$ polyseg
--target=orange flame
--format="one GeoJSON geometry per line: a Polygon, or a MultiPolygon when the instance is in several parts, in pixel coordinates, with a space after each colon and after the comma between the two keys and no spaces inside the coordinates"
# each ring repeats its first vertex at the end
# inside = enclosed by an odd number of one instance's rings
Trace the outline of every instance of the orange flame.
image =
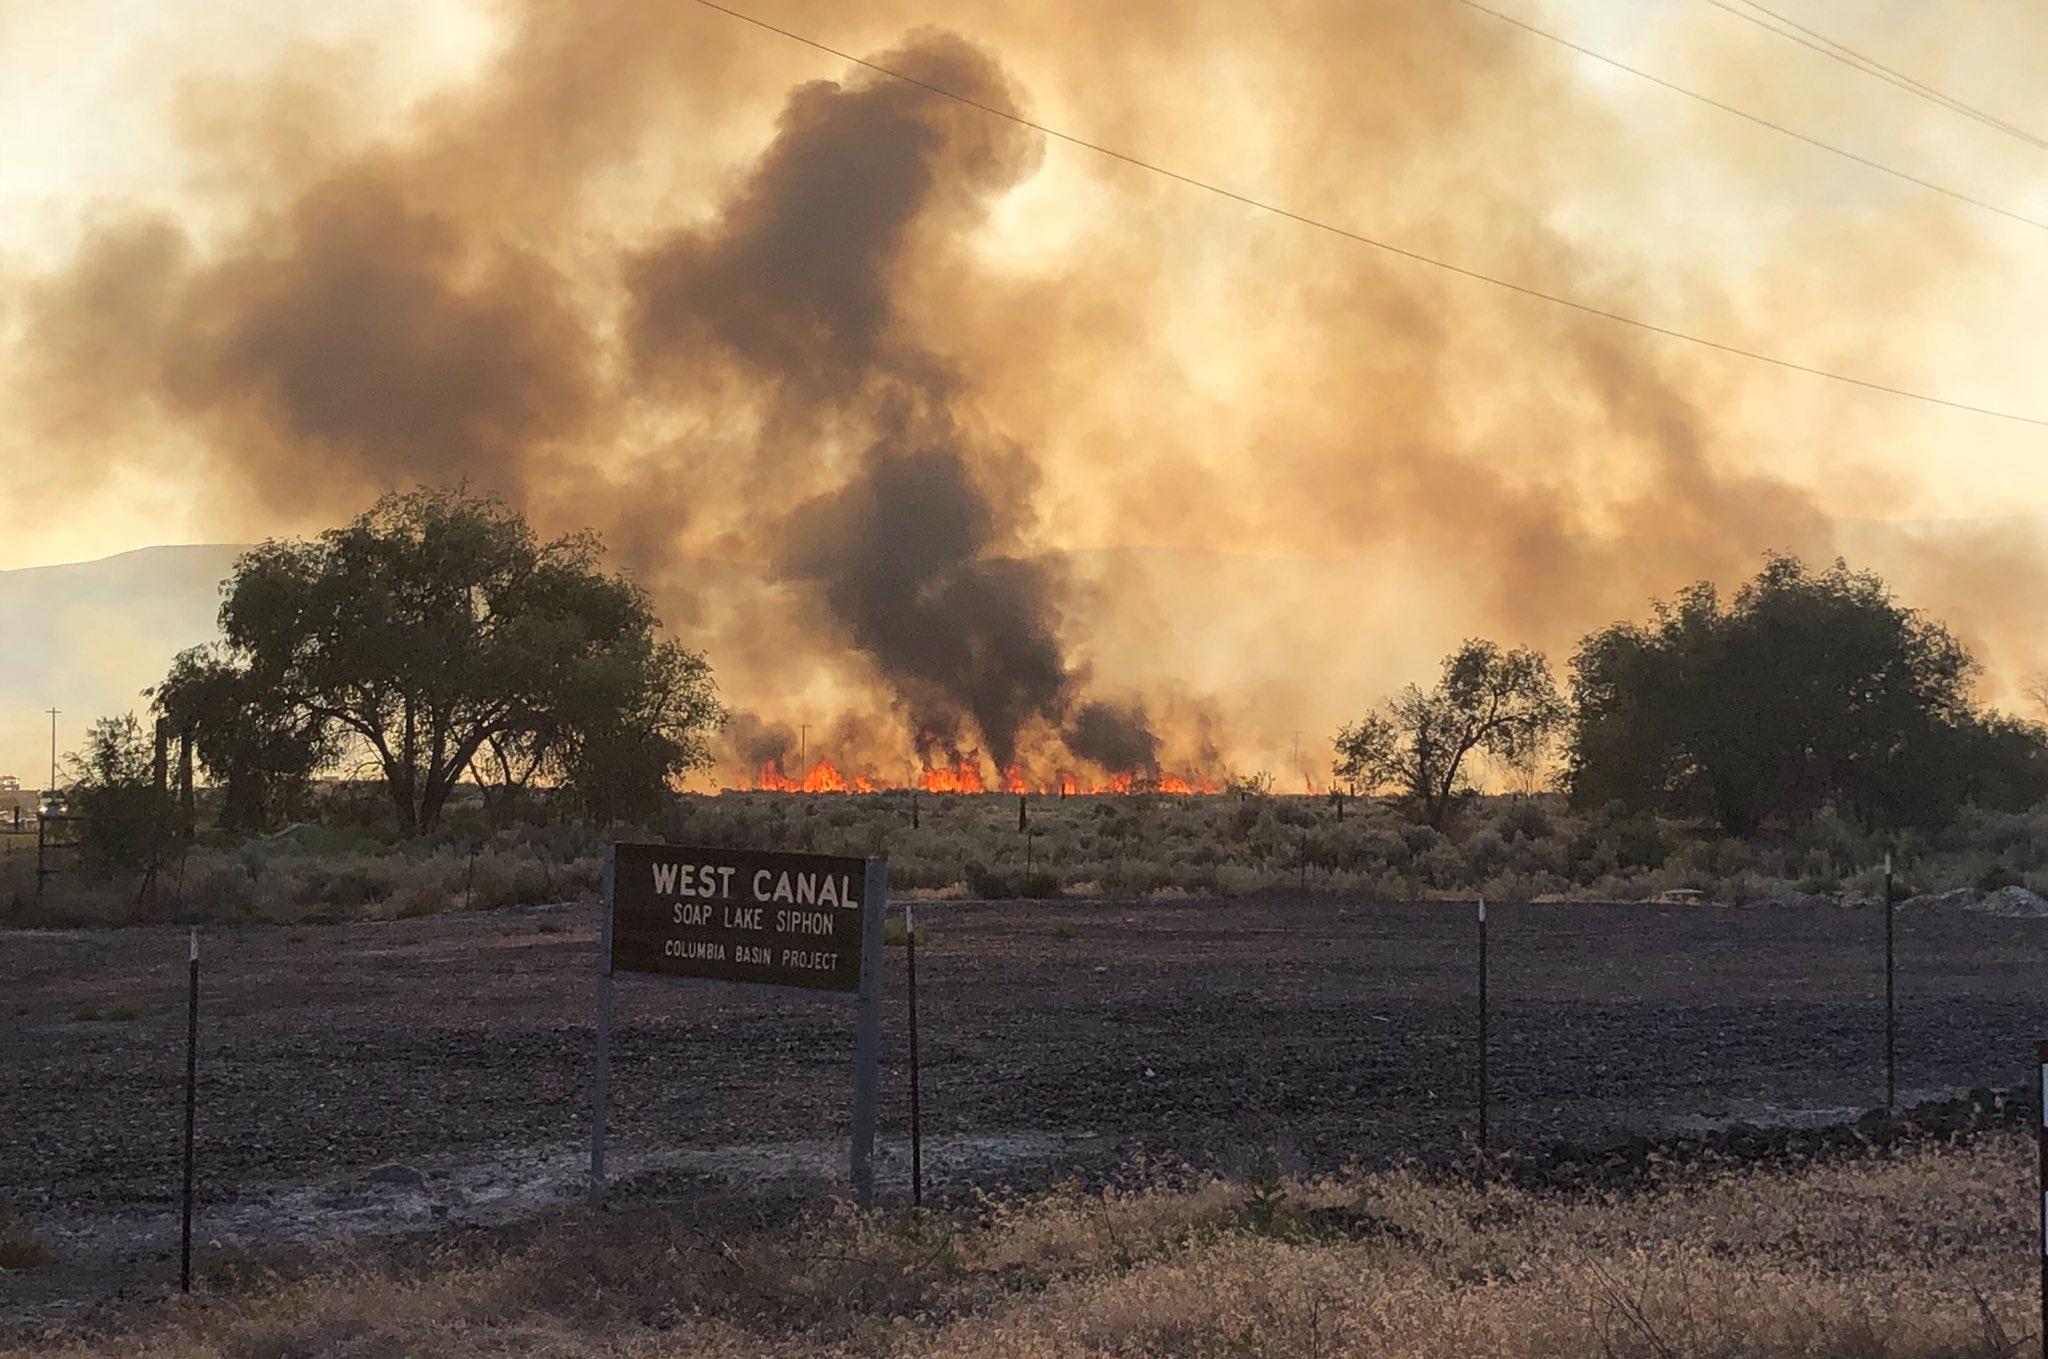
{"type": "Polygon", "coordinates": [[[970,760],[963,759],[953,768],[928,767],[923,770],[919,786],[925,791],[939,793],[981,793],[988,790],[978,766],[970,760]]]}
{"type": "Polygon", "coordinates": [[[828,792],[848,792],[849,787],[846,781],[828,761],[821,759],[806,773],[801,785],[802,791],[811,793],[828,792]]]}
{"type": "Polygon", "coordinates": [[[767,791],[816,793],[862,791],[873,791],[872,781],[862,779],[850,784],[828,760],[821,759],[798,779],[784,773],[779,759],[771,759],[762,765],[756,781],[758,788],[767,791]]]}
{"type": "MultiPolygon", "coordinates": [[[[1011,765],[1002,771],[1000,790],[1007,793],[1069,796],[1143,793],[1147,792],[1177,796],[1217,793],[1217,784],[1204,776],[1167,773],[1147,777],[1129,771],[1113,772],[1100,779],[1086,779],[1062,770],[1053,780],[1034,783],[1022,765],[1011,765]]],[[[797,777],[786,774],[778,758],[762,763],[754,785],[760,790],[793,793],[871,793],[902,785],[885,782],[868,775],[844,776],[830,761],[821,759],[797,777]]],[[[992,790],[977,762],[964,757],[952,766],[926,766],[911,787],[934,793],[981,794],[992,790]]]]}

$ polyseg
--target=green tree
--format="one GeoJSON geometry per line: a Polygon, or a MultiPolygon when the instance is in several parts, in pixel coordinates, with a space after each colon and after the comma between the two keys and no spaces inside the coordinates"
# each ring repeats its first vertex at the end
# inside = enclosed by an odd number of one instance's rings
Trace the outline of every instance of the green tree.
{"type": "Polygon", "coordinates": [[[1368,717],[1340,729],[1334,774],[1365,794],[1397,789],[1432,828],[1442,830],[1456,806],[1473,791],[1469,770],[1474,752],[1484,752],[1513,767],[1535,767],[1553,741],[1566,713],[1546,659],[1533,649],[1502,650],[1495,642],[1472,638],[1445,659],[1438,683],[1427,691],[1410,684],[1368,717]]]}
{"type": "Polygon", "coordinates": [[[481,746],[474,767],[480,783],[495,784],[501,794],[516,792],[540,781],[565,789],[591,818],[604,822],[642,818],[656,811],[673,777],[712,762],[707,738],[722,716],[706,659],[672,641],[648,634],[636,645],[621,645],[589,667],[584,680],[527,728],[500,733],[481,746]]]}
{"type": "Polygon", "coordinates": [[[1879,577],[1837,563],[1817,574],[1790,556],[1773,555],[1726,605],[1708,582],[1655,605],[1650,624],[1619,623],[1584,638],[1574,657],[1568,787],[1578,806],[1713,815],[1730,834],[1751,834],[1768,821],[1799,822],[1831,804],[1866,823],[1889,826],[1940,822],[1972,796],[2027,801],[2026,724],[1987,725],[1969,699],[1976,664],[1944,626],[1896,603],[1879,577]],[[1978,762],[1993,752],[1999,757],[1995,795],[1978,762]]]}
{"type": "Polygon", "coordinates": [[[434,828],[456,785],[489,747],[512,754],[526,777],[559,777],[601,812],[648,805],[680,774],[709,762],[705,736],[723,717],[703,658],[655,635],[658,622],[641,590],[600,568],[601,543],[587,532],[542,542],[504,502],[457,488],[388,495],[352,522],[309,541],[268,542],[241,557],[225,587],[221,615],[226,657],[267,704],[319,728],[341,756],[359,752],[382,778],[398,827],[407,834],[434,828]]]}
{"type": "Polygon", "coordinates": [[[219,824],[229,830],[252,831],[301,813],[314,774],[331,760],[335,752],[329,723],[323,718],[287,701],[255,679],[247,664],[216,645],[192,648],[176,656],[165,680],[150,692],[154,709],[182,739],[189,740],[203,770],[224,791],[219,824]]]}
{"type": "Polygon", "coordinates": [[[81,865],[88,870],[103,875],[142,868],[152,863],[168,842],[168,806],[155,780],[153,741],[132,713],[96,719],[88,729],[84,746],[67,757],[68,797],[72,814],[79,818],[81,865]]]}
{"type": "Polygon", "coordinates": [[[1974,715],[1959,726],[1955,764],[1961,771],[1960,800],[1980,806],[2002,810],[2023,810],[2048,798],[2048,726],[1996,713],[1974,715]]]}

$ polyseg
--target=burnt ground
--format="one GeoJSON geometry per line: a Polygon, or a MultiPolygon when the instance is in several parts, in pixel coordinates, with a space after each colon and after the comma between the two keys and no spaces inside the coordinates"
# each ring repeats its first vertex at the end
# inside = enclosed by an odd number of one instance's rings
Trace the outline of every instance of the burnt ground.
{"type": "MultiPolygon", "coordinates": [[[[918,909],[927,1165],[954,1190],[1113,1170],[1140,1157],[1228,1165],[1263,1141],[1297,1169],[1454,1155],[1474,1125],[1474,925],[1468,905],[1351,903],[1315,898],[1212,902],[931,903],[918,909]]],[[[356,924],[207,929],[199,1088],[201,1243],[209,1254],[463,1221],[506,1221],[575,1192],[587,1136],[595,909],[559,907],[356,924]]],[[[1838,1121],[1883,1100],[1882,914],[1838,907],[1721,908],[1542,904],[1491,908],[1493,1141],[1523,1147],[1752,1122],[1838,1121]]],[[[0,1312],[160,1287],[173,1269],[184,1032],[185,931],[152,928],[0,933],[0,1192],[57,1254],[51,1267],[0,1274],[0,1312]],[[81,1019],[84,1007],[140,1010],[133,1020],[81,1019]]],[[[610,1127],[627,1194],[739,1189],[842,1178],[852,1050],[852,1006],[621,978],[610,1127]]],[[[2048,924],[1928,908],[1899,914],[1901,1098],[1916,1100],[1971,1086],[2021,1083],[2048,1024],[2048,924]]],[[[907,1115],[901,962],[891,948],[883,1111],[883,1192],[901,1194],[907,1115]]]]}

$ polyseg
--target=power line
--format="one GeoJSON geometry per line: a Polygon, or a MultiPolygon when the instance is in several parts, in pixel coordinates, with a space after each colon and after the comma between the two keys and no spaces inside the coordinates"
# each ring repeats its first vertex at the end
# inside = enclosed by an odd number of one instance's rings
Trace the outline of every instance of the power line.
{"type": "Polygon", "coordinates": [[[1417,263],[1626,326],[1787,370],[1923,403],[2032,426],[2048,427],[2048,419],[1959,401],[1822,368],[1682,331],[1444,260],[1282,207],[1060,130],[852,54],[709,0],[694,0],[699,5],[865,69],[930,92],[1077,147],[1282,218],[1417,263]]]}
{"type": "Polygon", "coordinates": [[[1541,28],[1477,0],[1457,0],[1469,8],[1646,81],[1782,135],[1914,185],[2047,232],[2048,223],[1996,205],[1804,133],[1666,79],[1541,28]]]}
{"type": "Polygon", "coordinates": [[[1829,38],[1815,30],[1773,10],[1748,0],[1749,8],[1774,22],[1769,22],[1721,0],[1705,1],[1739,18],[1866,74],[2042,149],[2048,149],[2048,141],[2026,129],[1966,103],[1829,38]]]}
{"type": "Polygon", "coordinates": [[[1865,73],[1889,79],[1890,83],[1902,83],[1914,93],[2042,149],[2048,149],[2048,141],[2022,127],[1973,106],[1830,38],[1807,26],[1752,0],[1748,0],[1749,7],[1776,22],[1817,40],[1831,50],[1823,53],[1845,64],[1866,68],[1865,73]]]}

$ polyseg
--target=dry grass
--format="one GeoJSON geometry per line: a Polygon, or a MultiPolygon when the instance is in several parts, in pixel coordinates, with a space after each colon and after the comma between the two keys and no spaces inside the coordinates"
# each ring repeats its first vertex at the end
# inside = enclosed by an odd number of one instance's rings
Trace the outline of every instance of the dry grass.
{"type": "MultiPolygon", "coordinates": [[[[158,910],[167,917],[273,921],[404,918],[450,910],[596,899],[606,835],[692,844],[890,856],[892,886],[900,895],[992,897],[1101,896],[1172,899],[1302,889],[1363,900],[1454,898],[1639,900],[1673,888],[1697,889],[1716,901],[1757,904],[1846,891],[1874,900],[1890,839],[1825,815],[1789,834],[1744,843],[1685,826],[1571,811],[1558,797],[1480,799],[1460,812],[1448,836],[1412,823],[1396,806],[1350,803],[1342,821],[1324,798],[1127,796],[1032,799],[1030,838],[1018,834],[1015,796],[925,796],[914,828],[909,794],[805,796],[739,793],[684,797],[643,827],[605,829],[570,819],[492,827],[472,809],[426,838],[401,843],[380,826],[312,825],[240,843],[210,835],[164,871],[158,910]]],[[[1897,845],[1909,894],[2015,881],[2048,893],[2048,807],[2028,814],[1967,813],[1932,837],[1909,836],[1897,845]]],[[[116,923],[137,913],[139,874],[101,880],[66,869],[35,900],[33,855],[0,856],[0,922],[41,924],[116,923]]]]}
{"type": "Polygon", "coordinates": [[[1615,1356],[1630,1359],[1924,1359],[2027,1354],[2034,1306],[2032,1145],[2016,1134],[1857,1162],[1696,1178],[1622,1198],[1564,1197],[1394,1172],[1341,1181],[1265,1186],[1225,1183],[992,1204],[957,1218],[867,1220],[832,1212],[793,1228],[706,1232],[667,1214],[560,1219],[517,1246],[443,1245],[429,1261],[356,1258],[295,1282],[245,1282],[239,1291],[126,1322],[126,1331],[45,1343],[21,1353],[213,1359],[217,1356],[612,1355],[738,1359],[742,1356],[1286,1356],[1290,1359],[1615,1356]]]}

